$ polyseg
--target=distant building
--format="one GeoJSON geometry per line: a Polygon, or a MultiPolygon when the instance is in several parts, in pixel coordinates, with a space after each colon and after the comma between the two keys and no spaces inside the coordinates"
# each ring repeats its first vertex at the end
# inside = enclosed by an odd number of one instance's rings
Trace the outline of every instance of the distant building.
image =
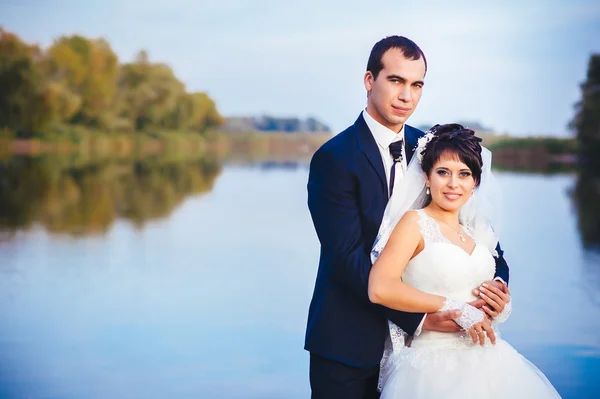
{"type": "Polygon", "coordinates": [[[316,132],[320,133],[332,131],[328,126],[314,118],[308,118],[304,120],[295,117],[285,118],[280,118],[269,116],[261,116],[259,117],[228,117],[223,127],[224,130],[235,132],[250,131],[273,132],[284,132],[288,133],[305,132],[316,132]]]}

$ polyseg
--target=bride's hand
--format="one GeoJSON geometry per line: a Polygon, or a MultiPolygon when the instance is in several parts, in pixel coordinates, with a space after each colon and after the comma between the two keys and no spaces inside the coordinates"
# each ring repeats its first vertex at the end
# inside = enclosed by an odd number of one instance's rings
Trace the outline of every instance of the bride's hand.
{"type": "Polygon", "coordinates": [[[483,283],[479,289],[480,291],[480,297],[487,303],[482,308],[490,318],[495,318],[504,310],[506,305],[510,302],[510,292],[506,285],[502,284],[502,290],[490,284],[483,283]]]}
{"type": "Polygon", "coordinates": [[[474,344],[480,343],[483,346],[485,343],[486,333],[492,344],[496,344],[496,339],[494,331],[491,326],[490,320],[486,317],[482,322],[476,324],[468,330],[469,334],[470,334],[474,344]]]}
{"type": "MultiPolygon", "coordinates": [[[[473,290],[473,295],[480,298],[468,303],[470,305],[483,310],[484,305],[488,305],[481,295],[481,288],[485,283],[488,288],[491,287],[495,288],[494,293],[498,290],[507,295],[508,297],[508,302],[510,302],[510,292],[507,286],[502,282],[494,280],[495,281],[487,281],[483,283],[477,288],[473,290]]],[[[506,305],[507,301],[503,304],[506,305]]],[[[501,311],[504,309],[500,309],[500,313],[501,311]]],[[[495,311],[497,309],[492,309],[495,311]]]]}

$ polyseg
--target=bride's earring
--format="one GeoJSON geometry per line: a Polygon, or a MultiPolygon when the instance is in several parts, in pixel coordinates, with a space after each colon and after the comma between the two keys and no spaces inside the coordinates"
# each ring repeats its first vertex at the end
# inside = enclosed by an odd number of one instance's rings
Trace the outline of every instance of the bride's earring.
{"type": "Polygon", "coordinates": [[[426,194],[429,195],[430,195],[430,189],[428,185],[426,189],[426,194]]]}

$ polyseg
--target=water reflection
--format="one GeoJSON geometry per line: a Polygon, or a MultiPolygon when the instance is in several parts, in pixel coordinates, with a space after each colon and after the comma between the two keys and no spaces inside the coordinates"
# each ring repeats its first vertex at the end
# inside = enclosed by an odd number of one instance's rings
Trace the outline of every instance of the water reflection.
{"type": "Polygon", "coordinates": [[[576,210],[578,230],[583,247],[586,248],[582,261],[582,268],[586,276],[586,280],[584,289],[587,293],[591,302],[600,308],[600,206],[600,175],[592,172],[589,170],[582,170],[578,175],[577,180],[571,193],[571,197],[576,210]]]}
{"type": "MultiPolygon", "coordinates": [[[[290,156],[219,160],[200,153],[192,159],[145,158],[141,159],[86,160],[75,157],[13,158],[0,163],[0,218],[3,230],[29,230],[0,245],[0,398],[47,397],[76,398],[190,398],[303,398],[308,396],[308,354],[302,350],[306,316],[318,260],[318,244],[306,205],[307,160],[290,156]],[[73,240],[54,231],[82,235],[73,240]],[[160,217],[160,223],[146,223],[160,217]],[[44,229],[28,228],[40,224],[44,229]]],[[[592,197],[573,207],[578,176],[498,172],[496,176],[505,193],[505,231],[502,239],[511,268],[515,312],[502,328],[503,337],[543,370],[565,398],[591,398],[600,387],[595,376],[600,368],[599,313],[600,262],[594,251],[582,249],[578,218],[593,218],[584,212],[599,199],[592,197]]]]}
{"type": "MultiPolygon", "coordinates": [[[[168,216],[186,196],[210,191],[222,170],[222,164],[242,166],[265,171],[285,170],[300,171],[308,169],[309,159],[304,153],[295,158],[288,154],[284,157],[260,160],[238,154],[231,159],[223,160],[207,154],[199,154],[189,159],[170,159],[166,157],[156,156],[139,159],[82,159],[77,155],[49,155],[37,157],[17,156],[0,161],[0,231],[13,232],[39,224],[51,232],[84,235],[106,232],[116,219],[122,218],[141,228],[148,221],[168,216]]],[[[600,176],[584,171],[579,175],[572,191],[572,198],[577,214],[578,226],[582,242],[586,248],[600,252],[600,187],[600,176]]],[[[515,165],[498,164],[495,168],[497,172],[530,173],[554,175],[574,170],[561,165],[542,170],[523,169],[515,165]]]]}
{"type": "Polygon", "coordinates": [[[291,170],[308,169],[308,163],[304,162],[286,161],[282,162],[270,161],[262,162],[257,165],[260,169],[265,170],[277,170],[281,169],[284,170],[291,170]]]}
{"type": "Polygon", "coordinates": [[[578,215],[578,225],[582,241],[586,248],[600,251],[600,205],[600,175],[591,172],[587,170],[583,170],[579,174],[572,196],[578,215]]]}
{"type": "Polygon", "coordinates": [[[139,159],[88,160],[82,161],[72,157],[56,156],[30,157],[16,157],[0,162],[0,229],[11,232],[30,227],[37,222],[53,233],[90,234],[105,232],[118,217],[128,220],[140,227],[147,221],[168,216],[186,196],[211,190],[222,168],[220,162],[213,157],[201,155],[191,159],[179,160],[158,157],[139,159]]]}

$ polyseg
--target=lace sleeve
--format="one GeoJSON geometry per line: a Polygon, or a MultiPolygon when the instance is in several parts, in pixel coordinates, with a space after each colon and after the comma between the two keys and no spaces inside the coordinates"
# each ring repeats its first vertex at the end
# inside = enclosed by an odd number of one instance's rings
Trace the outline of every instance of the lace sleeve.
{"type": "Polygon", "coordinates": [[[438,311],[447,311],[457,309],[461,311],[461,315],[453,320],[460,326],[465,330],[468,330],[476,324],[482,322],[484,319],[484,313],[480,310],[466,303],[446,298],[443,307],[438,311]]]}

